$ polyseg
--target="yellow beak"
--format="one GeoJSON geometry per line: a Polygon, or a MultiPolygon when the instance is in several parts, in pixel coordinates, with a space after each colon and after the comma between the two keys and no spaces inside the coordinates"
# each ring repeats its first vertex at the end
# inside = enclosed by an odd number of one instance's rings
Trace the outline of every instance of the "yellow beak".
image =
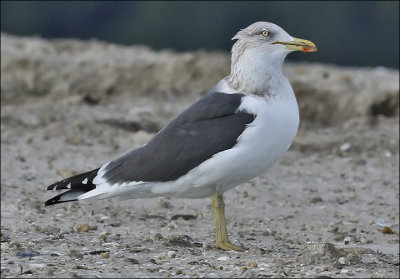
{"type": "Polygon", "coordinates": [[[287,49],[294,50],[299,50],[303,52],[316,52],[317,50],[317,48],[313,42],[306,40],[302,39],[294,38],[294,41],[279,42],[275,42],[272,44],[280,44],[284,45],[287,49]]]}

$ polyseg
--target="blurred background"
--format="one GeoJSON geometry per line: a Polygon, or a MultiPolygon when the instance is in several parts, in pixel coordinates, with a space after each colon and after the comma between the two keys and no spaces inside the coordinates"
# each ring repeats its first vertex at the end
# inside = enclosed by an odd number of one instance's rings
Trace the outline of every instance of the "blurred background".
{"type": "Polygon", "coordinates": [[[251,1],[209,1],[205,2],[197,1],[178,2],[160,1],[137,1],[133,2],[123,1],[81,1],[61,2],[39,1],[1,1],[1,31],[9,34],[25,36],[38,36],[46,38],[61,38],[96,39],[124,45],[140,44],[149,46],[154,49],[171,49],[176,51],[211,50],[229,51],[233,43],[231,39],[237,31],[256,21],[268,21],[278,24],[293,36],[311,40],[318,46],[318,52],[307,56],[292,54],[289,60],[303,60],[351,66],[382,66],[399,69],[399,1],[275,1],[271,2],[251,1]]]}

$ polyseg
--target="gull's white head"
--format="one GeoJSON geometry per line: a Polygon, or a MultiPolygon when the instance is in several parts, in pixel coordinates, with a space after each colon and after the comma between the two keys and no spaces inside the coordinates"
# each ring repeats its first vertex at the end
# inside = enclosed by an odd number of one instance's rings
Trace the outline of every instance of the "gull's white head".
{"type": "Polygon", "coordinates": [[[313,52],[317,50],[315,44],[309,41],[292,37],[284,30],[280,27],[272,23],[266,22],[256,22],[246,28],[239,31],[232,39],[234,40],[238,40],[234,46],[241,46],[242,51],[249,50],[254,50],[266,53],[281,53],[286,56],[289,53],[293,51],[298,50],[305,52],[313,52]]]}
{"type": "Polygon", "coordinates": [[[262,94],[258,91],[265,91],[268,86],[267,82],[274,76],[276,77],[283,76],[282,69],[283,62],[285,58],[290,52],[298,50],[305,52],[315,52],[317,49],[314,43],[309,41],[292,37],[284,30],[280,27],[272,23],[266,22],[256,22],[246,28],[239,31],[232,39],[237,40],[232,48],[232,56],[231,73],[227,80],[235,90],[247,91],[262,94]]]}

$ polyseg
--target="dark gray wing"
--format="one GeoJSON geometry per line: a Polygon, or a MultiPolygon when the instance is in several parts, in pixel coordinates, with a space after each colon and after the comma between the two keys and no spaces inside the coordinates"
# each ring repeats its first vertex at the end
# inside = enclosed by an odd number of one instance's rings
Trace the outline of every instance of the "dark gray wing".
{"type": "Polygon", "coordinates": [[[233,147],[248,124],[254,120],[255,116],[246,112],[238,111],[242,98],[246,95],[240,94],[210,93],[203,97],[179,115],[157,134],[144,146],[130,152],[118,159],[109,163],[104,170],[103,178],[111,184],[131,181],[160,182],[175,180],[188,172],[215,154],[233,147]]]}

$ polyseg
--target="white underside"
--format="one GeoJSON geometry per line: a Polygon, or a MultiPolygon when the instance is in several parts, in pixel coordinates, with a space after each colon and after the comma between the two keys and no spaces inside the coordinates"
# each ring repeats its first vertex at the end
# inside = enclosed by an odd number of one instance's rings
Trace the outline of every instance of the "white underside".
{"type": "MultiPolygon", "coordinates": [[[[263,173],[280,159],[289,148],[297,132],[299,121],[298,106],[290,83],[285,79],[284,84],[280,84],[280,92],[275,96],[264,98],[251,95],[245,96],[239,109],[255,114],[257,118],[245,130],[238,139],[238,143],[231,149],[218,153],[175,181],[165,182],[129,182],[118,185],[111,185],[106,182],[99,183],[95,189],[78,197],[79,200],[93,197],[104,198],[119,196],[123,199],[140,198],[163,196],[191,198],[201,198],[211,196],[214,191],[224,192],[263,173]]],[[[101,182],[101,169],[95,180],[101,182]]],[[[228,93],[234,93],[234,90],[223,90],[228,93]]],[[[227,87],[221,83],[220,87],[227,87]]]]}

